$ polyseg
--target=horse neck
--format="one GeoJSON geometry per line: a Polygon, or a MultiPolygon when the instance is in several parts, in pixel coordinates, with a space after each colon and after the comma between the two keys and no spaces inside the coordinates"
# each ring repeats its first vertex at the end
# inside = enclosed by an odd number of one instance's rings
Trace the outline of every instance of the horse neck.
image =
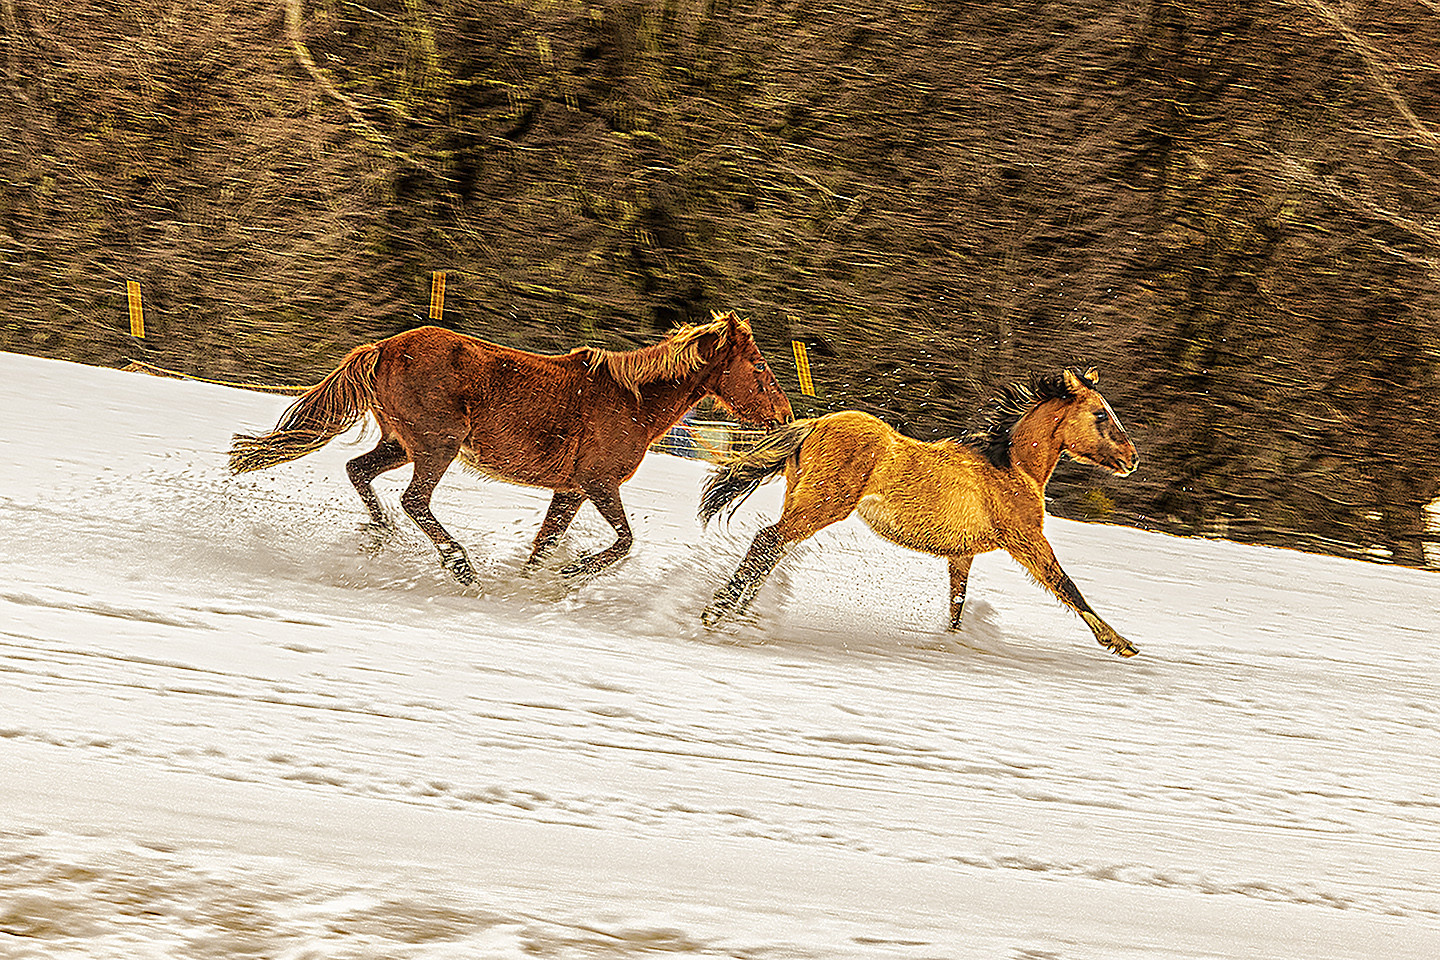
{"type": "Polygon", "coordinates": [[[1058,429],[1063,417],[1063,402],[1056,400],[1046,400],[1037,405],[1018,420],[1012,429],[1009,449],[1012,468],[1032,477],[1040,487],[1044,488],[1057,465],[1061,454],[1061,446],[1058,436],[1058,429]]]}
{"type": "Polygon", "coordinates": [[[705,371],[703,367],[680,380],[660,380],[641,385],[639,389],[640,414],[646,427],[657,436],[679,419],[689,409],[710,392],[704,385],[705,371]]]}

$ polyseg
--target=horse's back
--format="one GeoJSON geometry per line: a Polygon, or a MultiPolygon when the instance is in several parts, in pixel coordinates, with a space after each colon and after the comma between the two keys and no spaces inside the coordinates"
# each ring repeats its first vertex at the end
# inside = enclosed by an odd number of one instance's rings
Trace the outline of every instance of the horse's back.
{"type": "MultiPolygon", "coordinates": [[[[879,419],[859,411],[846,411],[819,418],[808,446],[815,443],[810,469],[834,474],[827,482],[855,492],[855,510],[878,535],[909,548],[942,555],[982,552],[997,548],[997,500],[1014,494],[981,453],[955,440],[927,442],[903,436],[879,419]]],[[[826,485],[826,478],[812,475],[811,482],[826,485]]]]}
{"type": "Polygon", "coordinates": [[[429,436],[457,437],[471,466],[498,478],[539,486],[567,485],[581,438],[585,358],[579,354],[553,356],[526,352],[429,325],[380,341],[381,358],[377,367],[378,417],[387,433],[397,434],[411,452],[429,436]]]}

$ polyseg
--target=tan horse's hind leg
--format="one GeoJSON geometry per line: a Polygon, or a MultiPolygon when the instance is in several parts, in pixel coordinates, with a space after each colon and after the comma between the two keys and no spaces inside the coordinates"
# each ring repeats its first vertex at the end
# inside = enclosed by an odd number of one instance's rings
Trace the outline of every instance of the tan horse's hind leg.
{"type": "Polygon", "coordinates": [[[783,554],[783,548],[776,524],[762,529],[755,538],[736,572],[714,595],[711,601],[702,612],[701,619],[706,626],[712,626],[723,618],[745,611],[783,554]]]}
{"type": "Polygon", "coordinates": [[[959,631],[961,624],[964,604],[971,565],[973,561],[973,554],[948,557],[950,588],[950,614],[949,631],[959,631]]]}
{"type": "Polygon", "coordinates": [[[1039,582],[1051,591],[1086,622],[1100,644],[1121,657],[1133,657],[1139,650],[1100,618],[1086,602],[1074,583],[1060,566],[1048,542],[1038,533],[1034,537],[1004,542],[1004,547],[1039,582]]]}
{"type": "Polygon", "coordinates": [[[795,544],[809,538],[825,527],[848,517],[859,502],[869,471],[846,477],[831,474],[820,479],[817,465],[802,456],[801,468],[787,467],[787,487],[781,519],[776,524],[762,529],[757,535],[735,574],[717,592],[702,614],[702,622],[709,626],[730,615],[743,612],[786,551],[795,544]]]}

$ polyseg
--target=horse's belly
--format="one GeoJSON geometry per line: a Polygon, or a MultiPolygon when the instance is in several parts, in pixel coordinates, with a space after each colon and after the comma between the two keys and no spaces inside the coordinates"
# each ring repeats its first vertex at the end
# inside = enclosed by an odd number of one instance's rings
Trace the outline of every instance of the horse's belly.
{"type": "Polygon", "coordinates": [[[980,553],[995,549],[996,545],[987,525],[958,511],[949,514],[931,510],[905,510],[876,495],[862,497],[855,510],[877,535],[898,545],[921,552],[944,556],[980,553]]]}
{"type": "Polygon", "coordinates": [[[565,461],[566,457],[535,451],[530,456],[514,453],[499,456],[467,447],[462,450],[460,458],[466,467],[484,477],[520,485],[554,489],[565,489],[572,486],[572,464],[565,461]]]}

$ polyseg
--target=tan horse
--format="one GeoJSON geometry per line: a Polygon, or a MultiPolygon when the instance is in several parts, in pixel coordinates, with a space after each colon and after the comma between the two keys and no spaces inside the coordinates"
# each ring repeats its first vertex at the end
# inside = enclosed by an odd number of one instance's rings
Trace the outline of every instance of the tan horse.
{"type": "Polygon", "coordinates": [[[856,511],[881,537],[915,550],[948,558],[951,590],[950,630],[959,629],[972,559],[976,554],[1002,548],[1086,622],[1101,645],[1126,658],[1138,651],[1095,613],[1060,566],[1044,534],[1044,489],[1062,454],[1126,477],[1138,463],[1136,449],[1097,387],[1097,372],[1068,368],[1057,374],[1033,378],[1029,386],[1011,385],[992,403],[988,426],[963,438],[926,443],[907,438],[869,414],[851,410],[793,423],[715,471],[703,492],[699,516],[705,523],[728,505],[732,512],[760,483],[784,471],[786,490],[781,520],[759,532],[735,575],[718,590],[701,617],[707,626],[746,607],[787,548],[856,511]]]}
{"type": "Polygon", "coordinates": [[[464,549],[432,515],[429,499],[443,474],[457,457],[480,473],[500,480],[555,490],[527,564],[535,565],[558,540],[588,498],[618,534],[614,545],[564,568],[564,575],[590,574],[622,558],[634,542],[618,487],[635,473],[649,446],[700,400],[711,395],[743,420],[769,426],[792,420],[790,404],[756,345],[749,324],[730,311],[700,325],[680,327],[659,343],[624,353],[584,347],[560,356],[520,351],[432,326],[420,328],[353,350],[336,370],[298,399],[269,434],[234,437],[229,464],[234,474],[264,468],[310,454],[372,412],[382,434],[376,448],[348,462],[347,473],[377,528],[389,525],[370,482],[381,473],[414,462],[413,478],[400,498],[403,509],[437,546],[443,566],[464,584],[476,578],[464,549]]]}

